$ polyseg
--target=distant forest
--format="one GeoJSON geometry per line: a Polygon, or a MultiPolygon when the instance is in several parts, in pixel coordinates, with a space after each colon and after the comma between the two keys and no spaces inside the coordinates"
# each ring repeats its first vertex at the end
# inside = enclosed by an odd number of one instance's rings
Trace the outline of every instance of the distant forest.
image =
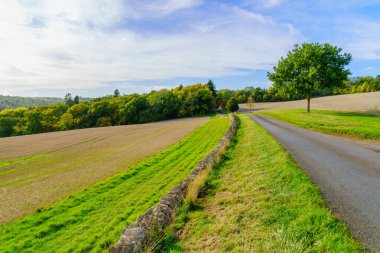
{"type": "Polygon", "coordinates": [[[6,96],[0,95],[0,111],[4,109],[22,107],[40,106],[51,105],[58,103],[63,103],[63,99],[62,98],[42,97],[26,97],[10,96],[6,96]]]}
{"type": "MultiPolygon", "coordinates": [[[[40,100],[28,100],[31,98],[23,98],[2,96],[1,99],[8,99],[6,103],[13,103],[10,98],[18,100],[21,106],[14,109],[5,109],[0,112],[0,137],[39,133],[63,130],[141,123],[170,119],[205,115],[226,109],[232,111],[238,109],[237,103],[245,103],[250,99],[256,102],[268,102],[294,100],[303,98],[295,94],[283,93],[271,87],[267,89],[247,87],[242,90],[230,90],[226,89],[216,90],[214,84],[211,80],[207,83],[191,85],[183,87],[182,85],[171,90],[165,89],[158,91],[153,91],[147,94],[140,94],[120,95],[119,91],[115,90],[114,94],[96,99],[83,101],[77,96],[72,98],[71,94],[67,94],[63,100],[57,99],[54,105],[39,105],[40,100]]],[[[315,91],[314,97],[333,95],[376,91],[380,91],[380,76],[375,77],[357,77],[345,82],[344,87],[315,91]]],[[[50,102],[55,101],[46,99],[50,102]]]]}

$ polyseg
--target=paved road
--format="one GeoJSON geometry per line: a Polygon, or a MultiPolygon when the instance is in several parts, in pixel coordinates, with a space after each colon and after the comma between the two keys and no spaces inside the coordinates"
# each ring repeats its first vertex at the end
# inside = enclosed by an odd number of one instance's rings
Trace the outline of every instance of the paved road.
{"type": "Polygon", "coordinates": [[[267,117],[261,116],[251,116],[254,120],[262,126],[284,146],[292,155],[298,163],[308,174],[320,188],[323,195],[328,204],[340,218],[346,222],[356,237],[365,244],[374,252],[380,252],[380,155],[379,151],[368,149],[341,138],[313,132],[295,127],[267,117]]]}

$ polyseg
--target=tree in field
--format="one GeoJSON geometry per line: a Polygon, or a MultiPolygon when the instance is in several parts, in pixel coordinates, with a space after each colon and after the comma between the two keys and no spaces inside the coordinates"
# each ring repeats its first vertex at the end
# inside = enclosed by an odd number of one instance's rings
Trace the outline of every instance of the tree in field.
{"type": "Polygon", "coordinates": [[[226,105],[226,109],[231,112],[234,112],[238,110],[239,108],[238,102],[236,98],[233,97],[229,99],[226,105]]]}
{"type": "Polygon", "coordinates": [[[295,93],[307,99],[307,112],[310,112],[310,100],[314,90],[337,87],[342,87],[350,72],[350,71],[344,67],[349,64],[351,60],[351,55],[347,53],[342,53],[342,49],[327,43],[326,44],[314,43],[305,43],[300,46],[295,44],[294,49],[287,54],[286,58],[281,58],[277,66],[273,68],[274,72],[272,73],[268,73],[269,80],[273,81],[274,88],[290,93],[295,93]]]}
{"type": "Polygon", "coordinates": [[[254,102],[254,100],[252,96],[249,96],[247,100],[249,108],[250,113],[251,112],[253,108],[255,100],[254,102]]]}
{"type": "Polygon", "coordinates": [[[120,93],[118,89],[117,88],[114,92],[114,97],[119,97],[120,95],[120,93]]]}

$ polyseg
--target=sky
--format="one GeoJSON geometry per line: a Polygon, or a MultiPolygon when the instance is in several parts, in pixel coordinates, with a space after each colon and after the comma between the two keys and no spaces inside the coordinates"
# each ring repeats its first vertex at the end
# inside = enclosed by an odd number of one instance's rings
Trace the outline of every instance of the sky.
{"type": "Polygon", "coordinates": [[[328,43],[341,47],[344,51],[352,54],[353,59],[349,67],[353,76],[380,75],[380,1],[328,0],[311,1],[297,0],[163,0],[0,0],[0,94],[18,96],[47,96],[62,97],[67,93],[87,97],[95,97],[112,94],[116,88],[123,94],[138,93],[196,83],[205,83],[211,78],[218,89],[241,89],[247,86],[267,88],[271,85],[266,75],[288,51],[292,49],[295,43],[311,42],[328,43]]]}

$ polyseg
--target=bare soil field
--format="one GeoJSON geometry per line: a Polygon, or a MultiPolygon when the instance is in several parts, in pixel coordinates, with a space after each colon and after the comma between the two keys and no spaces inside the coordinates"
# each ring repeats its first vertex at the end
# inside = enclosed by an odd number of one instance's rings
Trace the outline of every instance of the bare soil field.
{"type": "Polygon", "coordinates": [[[146,124],[86,129],[14,137],[0,138],[0,224],[8,222],[16,218],[32,213],[42,206],[54,202],[90,185],[102,180],[172,145],[209,120],[209,118],[196,118],[166,121],[146,124]]]}
{"type": "MultiPolygon", "coordinates": [[[[361,112],[366,112],[375,114],[380,115],[380,91],[376,92],[341,95],[324,97],[315,98],[311,99],[311,109],[320,109],[344,111],[361,112]]],[[[292,109],[306,109],[306,100],[296,100],[298,101],[277,102],[255,103],[253,110],[269,110],[292,109]]],[[[241,111],[247,111],[250,107],[246,104],[240,104],[241,111]]]]}

